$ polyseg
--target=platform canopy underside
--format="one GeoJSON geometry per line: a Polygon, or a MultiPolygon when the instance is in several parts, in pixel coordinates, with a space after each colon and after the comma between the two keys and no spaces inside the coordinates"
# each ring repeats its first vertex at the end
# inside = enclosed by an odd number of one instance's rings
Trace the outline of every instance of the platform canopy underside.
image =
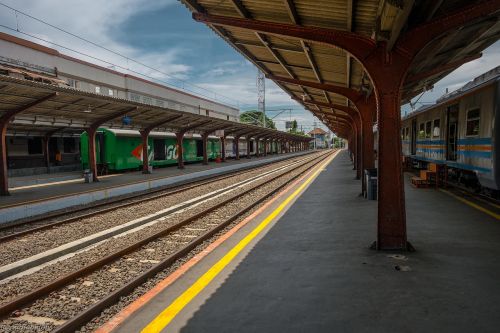
{"type": "MultiPolygon", "coordinates": [[[[326,28],[357,33],[379,42],[384,40],[390,50],[394,46],[399,37],[406,31],[431,20],[471,4],[471,0],[399,0],[279,0],[275,1],[255,0],[181,0],[192,12],[225,17],[240,18],[310,27],[326,28]]],[[[267,34],[237,27],[220,26],[209,24],[210,28],[267,75],[273,77],[285,77],[290,79],[336,85],[350,88],[370,94],[373,90],[372,84],[368,75],[358,61],[343,50],[335,47],[274,34],[267,34]]],[[[497,40],[500,30],[497,12],[491,15],[471,22],[460,29],[444,34],[435,40],[419,53],[409,70],[403,89],[402,102],[407,102],[422,92],[432,88],[434,84],[463,63],[478,58],[482,51],[497,40]]],[[[293,98],[300,101],[305,99],[323,103],[353,106],[345,97],[323,90],[275,80],[278,85],[293,98]]],[[[323,112],[343,114],[343,112],[327,107],[303,103],[304,107],[324,120],[323,112]]]]}
{"type": "Polygon", "coordinates": [[[307,141],[311,138],[289,133],[197,114],[144,104],[122,99],[84,92],[75,89],[13,78],[8,76],[0,75],[0,117],[17,110],[24,110],[15,115],[9,124],[7,134],[12,135],[28,135],[35,136],[52,135],[59,136],[63,134],[71,136],[79,134],[102,119],[110,119],[101,125],[104,127],[140,130],[149,128],[156,131],[196,133],[207,133],[211,134],[218,130],[224,130],[225,135],[234,136],[236,135],[300,141],[307,141]],[[124,116],[130,120],[129,124],[123,121],[124,116]]]}

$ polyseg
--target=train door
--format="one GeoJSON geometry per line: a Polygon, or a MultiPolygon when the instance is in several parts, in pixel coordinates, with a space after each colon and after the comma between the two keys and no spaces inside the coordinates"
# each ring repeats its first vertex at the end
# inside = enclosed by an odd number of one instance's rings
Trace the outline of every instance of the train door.
{"type": "Polygon", "coordinates": [[[453,105],[447,108],[447,136],[446,159],[454,162],[457,158],[457,146],[458,124],[458,105],[453,105]]]}
{"type": "Polygon", "coordinates": [[[108,169],[107,171],[106,156],[105,135],[103,131],[98,131],[96,134],[96,161],[97,171],[98,175],[102,175],[107,174],[108,169]]]}
{"type": "Polygon", "coordinates": [[[101,165],[105,163],[105,147],[104,136],[104,132],[97,132],[96,135],[96,163],[101,165]]]}
{"type": "Polygon", "coordinates": [[[411,140],[411,155],[416,155],[416,148],[417,130],[417,126],[416,119],[414,119],[412,120],[411,140]]]}
{"type": "Polygon", "coordinates": [[[196,145],[197,155],[195,156],[199,157],[203,157],[203,140],[199,139],[201,140],[196,140],[196,145]]]}
{"type": "Polygon", "coordinates": [[[153,146],[154,160],[158,160],[157,161],[166,159],[166,152],[165,139],[154,139],[153,142],[153,146]]]}

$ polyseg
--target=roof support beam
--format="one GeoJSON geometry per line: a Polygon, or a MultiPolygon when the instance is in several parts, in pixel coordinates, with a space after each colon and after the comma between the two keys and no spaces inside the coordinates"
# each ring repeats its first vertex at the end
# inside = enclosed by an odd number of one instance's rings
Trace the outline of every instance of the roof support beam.
{"type": "Polygon", "coordinates": [[[480,53],[475,55],[463,58],[463,59],[456,61],[437,67],[425,72],[420,72],[414,75],[408,76],[404,84],[410,84],[430,77],[450,70],[454,70],[464,64],[474,60],[478,59],[483,55],[480,53]]]}
{"type": "Polygon", "coordinates": [[[178,132],[178,133],[182,133],[184,134],[189,131],[197,128],[198,127],[212,122],[212,120],[205,120],[207,121],[203,121],[189,125],[185,127],[179,129],[178,132]]]}
{"type": "Polygon", "coordinates": [[[292,23],[300,25],[301,24],[300,19],[295,6],[293,0],[284,0],[285,6],[289,15],[289,16],[292,21],[292,23]]]}
{"type": "MultiPolygon", "coordinates": [[[[302,49],[298,47],[287,46],[275,44],[273,44],[273,49],[281,51],[297,53],[303,53],[302,49]]],[[[252,41],[238,40],[240,41],[235,41],[234,44],[238,45],[256,47],[261,48],[265,48],[265,46],[260,43],[259,43],[252,41]]]]}
{"type": "Polygon", "coordinates": [[[283,77],[268,75],[267,78],[276,81],[289,84],[300,85],[317,89],[326,91],[344,96],[351,100],[353,102],[360,98],[364,96],[363,94],[351,88],[347,88],[331,84],[323,83],[319,83],[311,81],[292,79],[283,77]]]}
{"type": "Polygon", "coordinates": [[[176,115],[164,119],[154,123],[144,128],[142,131],[146,132],[149,134],[152,130],[161,126],[167,123],[172,121],[183,117],[183,115],[176,115]]]}
{"type": "MultiPolygon", "coordinates": [[[[348,107],[344,105],[335,104],[322,102],[310,100],[302,100],[303,103],[319,106],[324,107],[335,109],[351,114],[356,114],[358,111],[350,107],[348,107]]],[[[301,102],[301,100],[296,98],[291,98],[300,102],[301,102]]]]}
{"type": "Polygon", "coordinates": [[[397,16],[394,23],[389,40],[387,43],[387,50],[390,51],[393,47],[400,36],[401,32],[404,27],[413,8],[415,0],[402,0],[402,7],[397,16]]]}

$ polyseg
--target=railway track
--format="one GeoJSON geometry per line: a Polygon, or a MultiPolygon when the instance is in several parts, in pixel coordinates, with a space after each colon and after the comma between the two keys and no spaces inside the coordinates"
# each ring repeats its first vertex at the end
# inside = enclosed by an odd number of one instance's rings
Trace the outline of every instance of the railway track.
{"type": "MultiPolygon", "coordinates": [[[[66,224],[75,222],[82,219],[98,215],[118,209],[132,206],[141,203],[172,195],[193,189],[212,184],[234,177],[254,172],[256,170],[266,168],[274,164],[267,164],[258,166],[251,167],[244,170],[238,170],[232,171],[227,174],[206,180],[194,180],[184,184],[165,188],[153,189],[145,193],[138,193],[115,199],[97,203],[89,206],[60,211],[51,214],[47,214],[25,221],[20,221],[12,223],[5,223],[5,225],[0,225],[0,243],[14,239],[31,233],[48,229],[66,224]]],[[[276,163],[281,163],[296,159],[301,157],[295,157],[276,163]]]]}
{"type": "MultiPolygon", "coordinates": [[[[16,316],[6,320],[12,325],[0,324],[0,331],[3,326],[16,333],[16,325],[26,325],[30,318],[50,318],[49,324],[59,332],[69,332],[79,328],[108,307],[118,302],[122,296],[127,295],[150,278],[163,271],[233,223],[308,170],[310,166],[319,163],[331,154],[321,154],[284,170],[262,182],[254,184],[236,193],[222,199],[194,214],[175,223],[156,229],[154,233],[146,234],[141,237],[135,237],[134,241],[54,280],[40,286],[31,291],[0,305],[0,316],[5,316],[16,310],[16,316]],[[96,281],[100,282],[98,287],[93,287],[96,281]],[[28,308],[20,309],[31,303],[28,308]]],[[[22,283],[20,279],[15,283],[22,283]]]]}
{"type": "Polygon", "coordinates": [[[216,198],[219,194],[237,190],[246,184],[263,180],[271,175],[313,158],[309,157],[290,162],[284,165],[275,166],[269,170],[259,170],[257,175],[248,175],[242,180],[238,178],[228,180],[226,184],[217,184],[217,189],[204,189],[203,193],[198,193],[187,192],[180,196],[161,197],[155,201],[133,205],[133,207],[102,214],[88,219],[80,219],[78,223],[69,224],[61,228],[53,229],[16,239],[0,250],[0,259],[4,263],[0,268],[0,281],[19,273],[34,273],[32,268],[65,256],[79,250],[113,237],[118,237],[122,234],[155,224],[161,219],[166,219],[177,213],[190,208],[186,214],[194,212],[195,208],[216,198]]]}

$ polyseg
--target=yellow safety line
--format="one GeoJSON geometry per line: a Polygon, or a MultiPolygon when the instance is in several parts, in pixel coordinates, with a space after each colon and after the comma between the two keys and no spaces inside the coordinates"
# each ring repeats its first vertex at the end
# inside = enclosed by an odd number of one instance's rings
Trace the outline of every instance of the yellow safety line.
{"type": "Polygon", "coordinates": [[[440,189],[440,191],[445,193],[466,204],[476,209],[493,217],[498,220],[500,220],[500,214],[497,214],[485,208],[466,199],[458,196],[446,190],[442,189],[440,189]]]}
{"type": "MultiPolygon", "coordinates": [[[[494,203],[484,199],[480,197],[476,197],[475,199],[479,201],[495,208],[496,208],[500,209],[500,205],[494,203]]],[[[467,192],[463,191],[462,192],[467,194],[467,192]]]]}
{"type": "Polygon", "coordinates": [[[216,263],[182,294],[176,299],[166,308],[140,332],[144,333],[161,332],[176,316],[188,304],[226,267],[256,236],[260,234],[275,217],[310,183],[314,180],[314,179],[324,168],[329,163],[330,163],[337,154],[334,155],[318,167],[316,171],[306,180],[269,215],[253,230],[246,236],[216,263]]]}

